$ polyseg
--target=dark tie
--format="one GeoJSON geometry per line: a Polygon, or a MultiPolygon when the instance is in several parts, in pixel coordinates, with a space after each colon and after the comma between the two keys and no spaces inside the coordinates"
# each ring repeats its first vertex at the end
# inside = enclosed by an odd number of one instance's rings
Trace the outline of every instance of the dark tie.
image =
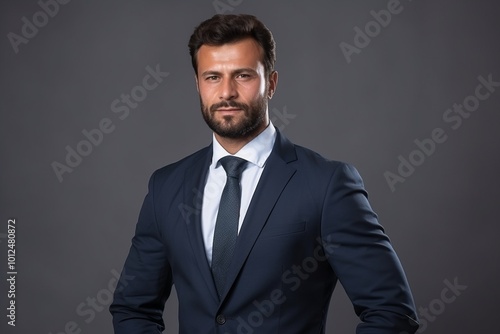
{"type": "Polygon", "coordinates": [[[232,256],[238,233],[238,229],[240,206],[241,197],[240,178],[247,162],[246,160],[232,156],[227,156],[220,159],[221,164],[225,170],[227,175],[227,180],[224,188],[222,194],[215,226],[212,255],[212,263],[211,267],[213,276],[219,296],[220,298],[224,292],[226,275],[232,256]]]}

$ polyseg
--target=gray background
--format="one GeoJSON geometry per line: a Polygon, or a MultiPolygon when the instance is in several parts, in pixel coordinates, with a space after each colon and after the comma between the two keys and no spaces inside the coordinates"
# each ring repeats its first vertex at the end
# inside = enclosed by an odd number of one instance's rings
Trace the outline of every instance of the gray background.
{"type": "MultiPolygon", "coordinates": [[[[1,282],[1,333],[62,333],[67,323],[74,321],[82,333],[112,333],[107,286],[116,271],[121,271],[150,174],[159,167],[175,161],[208,144],[212,137],[201,117],[187,47],[188,38],[196,24],[216,13],[212,1],[72,1],[59,7],[59,12],[15,53],[7,35],[12,32],[20,35],[24,16],[33,22],[33,15],[42,9],[37,2],[8,0],[0,4],[0,50],[1,216],[0,239],[2,278],[6,273],[7,219],[17,219],[17,327],[6,326],[7,288],[5,278],[1,282]],[[67,144],[73,148],[85,138],[81,131],[95,129],[103,118],[109,118],[115,127],[72,172],[64,174],[60,183],[50,165],[55,161],[64,163],[67,144]],[[110,109],[111,102],[142,82],[147,66],[156,67],[171,74],[122,120],[110,109]],[[94,318],[77,314],[78,305],[100,296],[94,318]]],[[[339,46],[341,42],[353,43],[356,28],[374,20],[369,11],[386,9],[389,1],[233,1],[233,13],[255,13],[273,32],[277,42],[279,81],[277,93],[270,104],[271,117],[290,139],[328,157],[353,163],[361,172],[371,200],[405,267],[418,307],[438,306],[447,279],[468,287],[429,323],[424,333],[491,333],[496,326],[500,279],[497,210],[500,162],[499,157],[500,87],[454,131],[442,118],[445,111],[474,93],[480,75],[500,82],[500,6],[494,1],[449,1],[401,0],[402,9],[348,64],[339,46]],[[392,192],[384,177],[384,171],[397,172],[399,154],[406,158],[417,148],[413,140],[429,138],[433,129],[442,127],[448,138],[392,192]],[[280,119],[284,112],[295,117],[280,119]]],[[[341,287],[335,292],[330,311],[327,333],[353,333],[357,319],[341,287]]],[[[176,332],[177,303],[175,293],[166,305],[167,332],[176,332]]]]}

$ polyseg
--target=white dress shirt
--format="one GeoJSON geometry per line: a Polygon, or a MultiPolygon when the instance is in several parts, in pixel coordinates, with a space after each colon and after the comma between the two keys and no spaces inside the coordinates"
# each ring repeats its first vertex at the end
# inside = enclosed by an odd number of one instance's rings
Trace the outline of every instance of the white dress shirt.
{"type": "MultiPolygon", "coordinates": [[[[241,191],[241,200],[238,233],[240,229],[251,200],[254,192],[264,169],[265,163],[271,152],[276,138],[276,131],[271,121],[266,129],[255,138],[233,155],[248,161],[246,168],[243,172],[240,179],[241,191]]],[[[201,224],[204,243],[208,262],[211,264],[214,233],[216,221],[221,195],[226,182],[226,173],[219,161],[222,158],[231,154],[226,151],[213,136],[213,154],[212,161],[210,165],[203,195],[201,224]]]]}

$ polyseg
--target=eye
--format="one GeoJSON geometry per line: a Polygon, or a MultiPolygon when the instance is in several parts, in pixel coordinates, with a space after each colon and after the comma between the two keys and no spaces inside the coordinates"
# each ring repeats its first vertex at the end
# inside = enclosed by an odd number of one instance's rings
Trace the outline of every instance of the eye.
{"type": "Polygon", "coordinates": [[[205,80],[209,81],[213,81],[218,80],[219,77],[215,75],[213,75],[206,77],[205,80]]]}
{"type": "Polygon", "coordinates": [[[247,79],[251,78],[251,75],[246,73],[241,73],[236,76],[236,77],[240,79],[247,79]]]}

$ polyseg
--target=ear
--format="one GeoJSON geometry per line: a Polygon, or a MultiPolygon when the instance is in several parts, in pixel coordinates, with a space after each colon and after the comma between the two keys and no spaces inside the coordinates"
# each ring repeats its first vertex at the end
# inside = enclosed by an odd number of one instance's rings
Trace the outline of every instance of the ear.
{"type": "Polygon", "coordinates": [[[270,100],[273,96],[276,90],[278,82],[278,72],[274,70],[274,71],[271,72],[269,76],[269,85],[267,95],[270,100]]]}
{"type": "Polygon", "coordinates": [[[195,74],[195,82],[198,93],[199,93],[199,84],[197,74],[195,74]]]}

